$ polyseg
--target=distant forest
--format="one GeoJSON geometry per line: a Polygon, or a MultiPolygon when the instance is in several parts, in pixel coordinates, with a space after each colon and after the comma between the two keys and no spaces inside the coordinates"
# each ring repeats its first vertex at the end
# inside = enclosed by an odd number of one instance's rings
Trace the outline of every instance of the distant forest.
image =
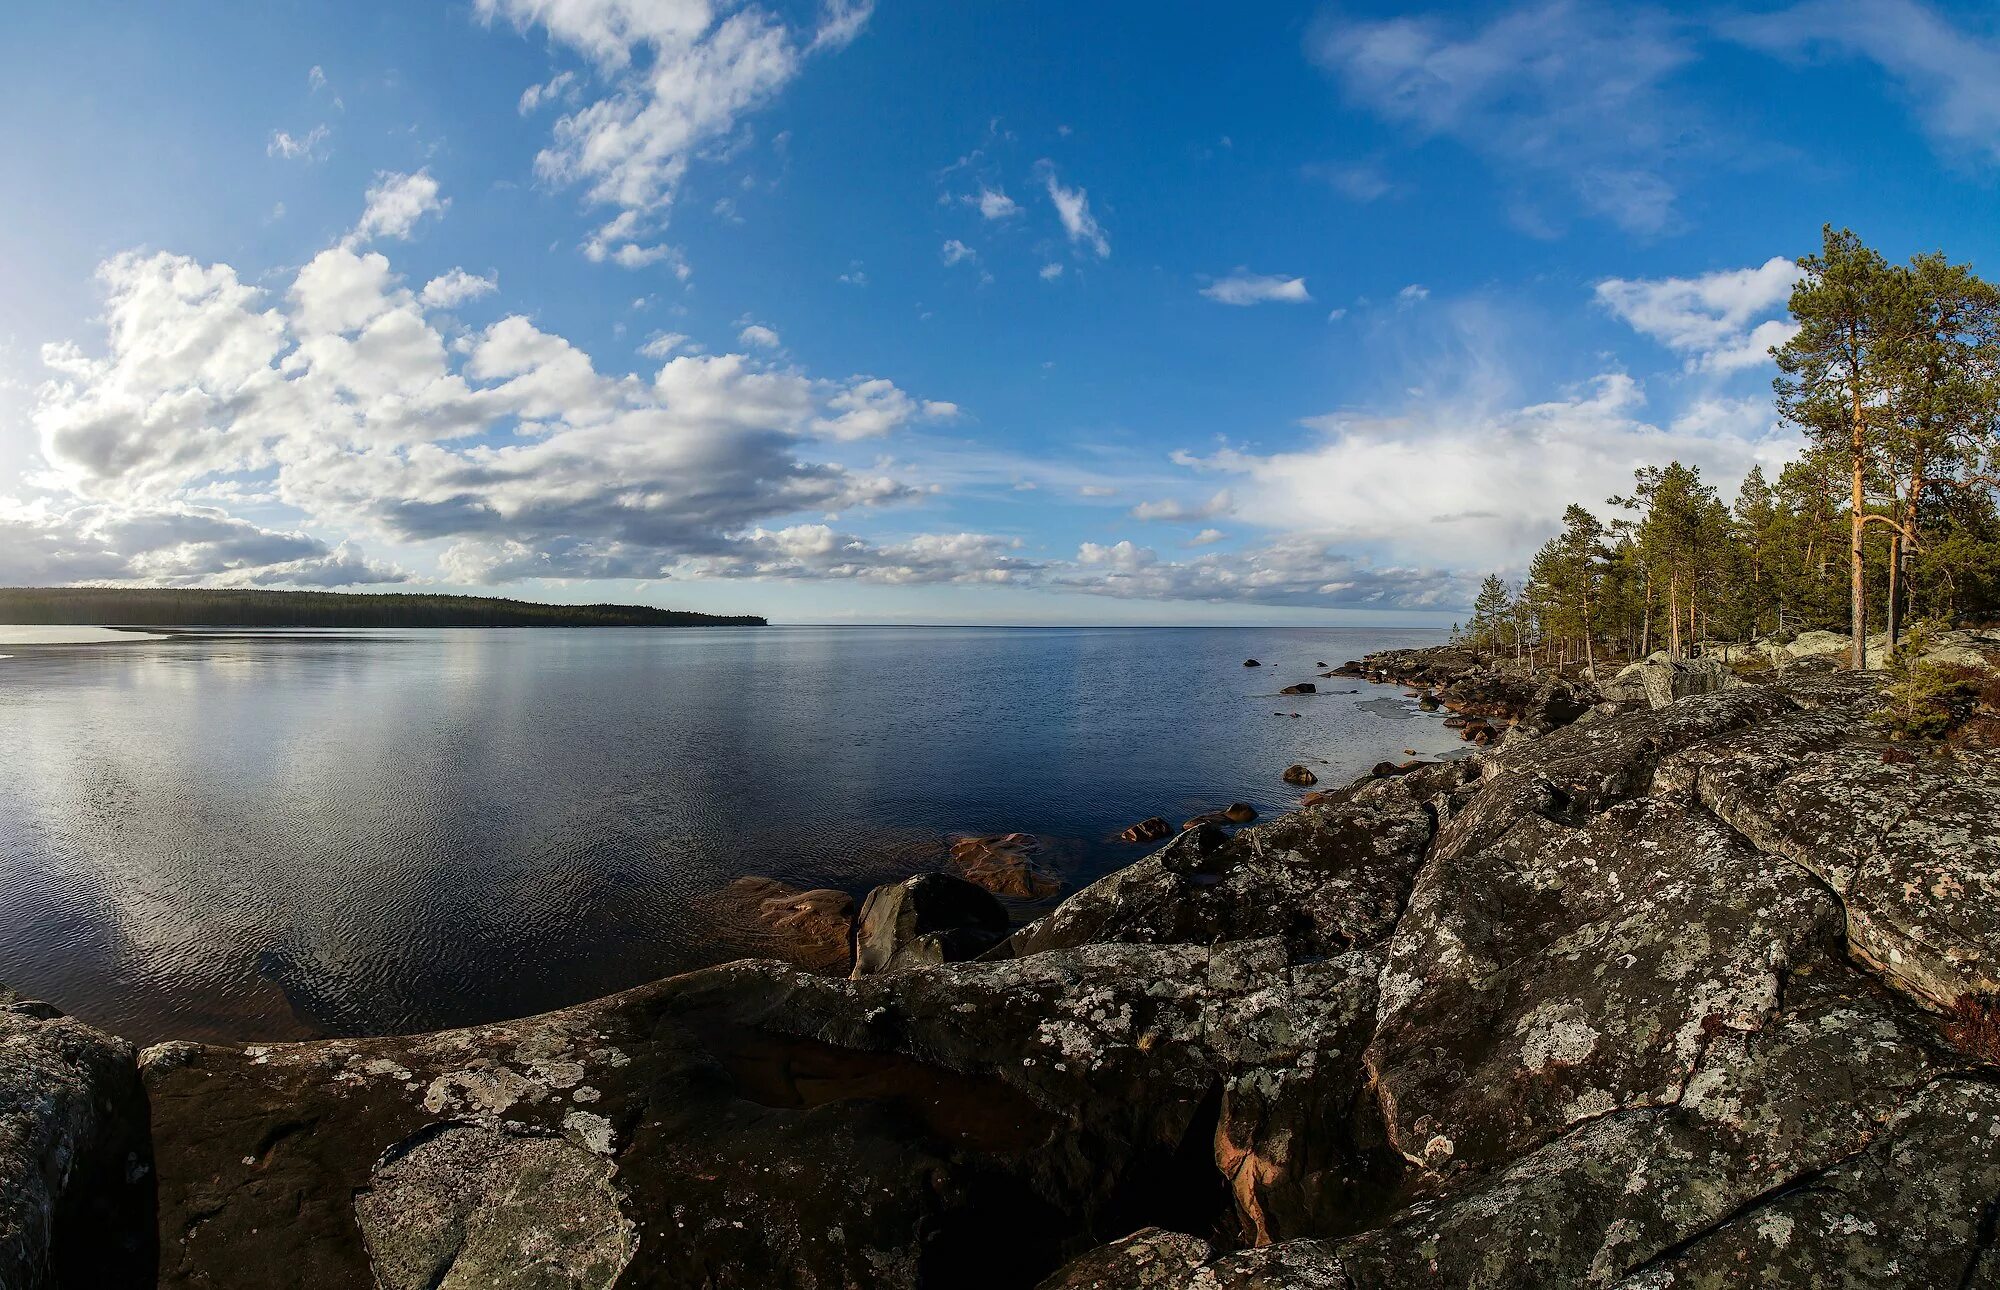
{"type": "Polygon", "coordinates": [[[551,605],[488,597],[415,594],[357,594],[310,591],[67,587],[63,588],[0,588],[0,623],[32,625],[295,627],[610,627],[765,626],[761,616],[722,616],[633,605],[551,605]]]}

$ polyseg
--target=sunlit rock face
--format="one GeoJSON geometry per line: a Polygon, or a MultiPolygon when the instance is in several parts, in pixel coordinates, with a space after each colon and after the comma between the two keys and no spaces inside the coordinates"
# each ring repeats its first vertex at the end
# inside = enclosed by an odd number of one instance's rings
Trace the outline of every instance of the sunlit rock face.
{"type": "Polygon", "coordinates": [[[1991,1217],[2000,1201],[2000,1095],[1989,1053],[1943,1011],[1992,990],[1995,864],[1983,823],[2000,817],[2000,765],[1989,752],[1885,763],[1866,678],[1797,678],[1688,696],[1651,711],[1605,709],[1547,734],[1522,721],[1494,751],[1329,790],[1304,809],[1238,831],[1191,829],[966,963],[892,954],[853,980],[759,960],[714,968],[518,1022],[406,1037],[247,1048],[163,1044],[139,1062],[151,1111],[162,1285],[773,1286],[1324,1287],[1782,1284],[1986,1285],[1998,1275],[1991,1217]]]}

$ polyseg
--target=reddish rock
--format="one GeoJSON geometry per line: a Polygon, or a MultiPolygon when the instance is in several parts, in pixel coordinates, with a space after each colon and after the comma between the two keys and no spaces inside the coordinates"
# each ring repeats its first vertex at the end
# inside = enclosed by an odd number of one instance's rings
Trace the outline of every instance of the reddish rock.
{"type": "Polygon", "coordinates": [[[749,876],[737,879],[706,901],[719,937],[741,948],[747,956],[776,958],[811,971],[832,975],[846,975],[851,963],[855,902],[848,893],[832,889],[803,890],[767,877],[749,876]]]}
{"type": "Polygon", "coordinates": [[[1040,842],[1030,834],[1012,833],[1004,835],[959,837],[952,842],[951,861],[958,876],[995,894],[1020,899],[1040,899],[1055,895],[1061,888],[1060,881],[1037,866],[1032,858],[1040,849],[1040,842]]]}
{"type": "Polygon", "coordinates": [[[1119,836],[1121,841],[1132,843],[1145,843],[1163,839],[1171,835],[1173,829],[1163,817],[1150,817],[1124,829],[1119,836]]]}
{"type": "Polygon", "coordinates": [[[1286,769],[1283,773],[1282,778],[1285,783],[1306,787],[1310,787],[1318,782],[1317,776],[1312,770],[1301,764],[1294,764],[1286,769]]]}

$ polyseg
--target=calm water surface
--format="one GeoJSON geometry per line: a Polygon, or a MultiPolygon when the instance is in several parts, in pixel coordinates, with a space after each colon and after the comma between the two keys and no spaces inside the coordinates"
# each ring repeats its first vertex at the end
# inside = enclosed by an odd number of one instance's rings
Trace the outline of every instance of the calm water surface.
{"type": "Polygon", "coordinates": [[[133,1038],[278,1039],[427,1029],[541,1011],[732,956],[700,911],[700,897],[743,873],[856,892],[940,863],[950,834],[1029,831],[1049,839],[1048,861],[1073,888],[1143,852],[1109,841],[1127,823],[1155,813],[1173,820],[1242,799],[1270,813],[1297,800],[1278,772],[1297,759],[1337,782],[1409,747],[1430,755],[1459,746],[1437,720],[1358,706],[1397,692],[1340,680],[1318,685],[1363,693],[1279,699],[1277,688],[1370,650],[1436,643],[1439,633],[1365,630],[734,628],[285,633],[74,646],[9,646],[0,667],[0,982],[133,1038]]]}

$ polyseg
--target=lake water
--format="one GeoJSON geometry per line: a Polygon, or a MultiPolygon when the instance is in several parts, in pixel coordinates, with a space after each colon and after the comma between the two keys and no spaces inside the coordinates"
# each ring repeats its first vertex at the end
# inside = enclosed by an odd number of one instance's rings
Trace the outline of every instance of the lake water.
{"type": "Polygon", "coordinates": [[[261,633],[69,646],[10,645],[0,668],[0,982],[140,1041],[177,1037],[251,1041],[428,1029],[542,1011],[732,956],[700,912],[700,897],[744,873],[855,892],[940,864],[950,834],[1024,831],[1048,838],[1047,862],[1073,888],[1144,853],[1112,840],[1123,826],[1156,813],[1174,821],[1242,799],[1269,814],[1297,801],[1278,775],[1295,760],[1337,783],[1408,747],[1430,756],[1459,746],[1451,730],[1401,704],[1359,706],[1397,691],[1315,678],[1316,665],[1443,639],[1437,632],[1353,630],[780,628],[261,633]],[[1278,698],[1279,686],[1304,679],[1343,693],[1278,698]]]}

